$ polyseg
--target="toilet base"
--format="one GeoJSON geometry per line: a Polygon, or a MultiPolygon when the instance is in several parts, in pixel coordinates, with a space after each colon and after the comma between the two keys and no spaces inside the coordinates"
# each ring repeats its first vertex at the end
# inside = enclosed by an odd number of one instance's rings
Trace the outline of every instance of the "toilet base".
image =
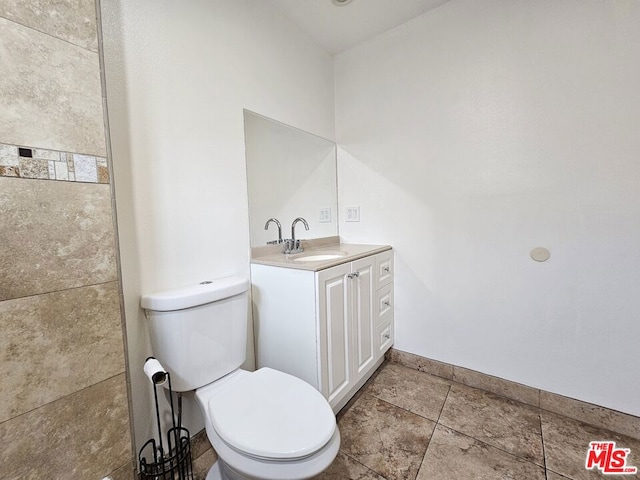
{"type": "Polygon", "coordinates": [[[220,467],[219,462],[217,459],[216,461],[210,469],[207,475],[205,480],[223,480],[223,479],[220,467]]]}

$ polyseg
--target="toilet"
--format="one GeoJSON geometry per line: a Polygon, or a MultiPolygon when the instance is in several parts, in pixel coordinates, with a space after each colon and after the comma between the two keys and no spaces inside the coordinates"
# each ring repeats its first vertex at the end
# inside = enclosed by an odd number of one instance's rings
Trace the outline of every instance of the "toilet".
{"type": "Polygon", "coordinates": [[[340,436],[333,412],[325,398],[312,386],[300,379],[267,367],[251,372],[240,369],[246,355],[249,280],[238,277],[227,277],[184,288],[144,295],[140,302],[146,312],[154,355],[170,373],[173,390],[180,392],[195,390],[195,396],[205,419],[206,433],[219,458],[207,475],[207,480],[231,480],[254,479],[300,480],[310,478],[324,471],[336,457],[340,444],[340,436]]]}

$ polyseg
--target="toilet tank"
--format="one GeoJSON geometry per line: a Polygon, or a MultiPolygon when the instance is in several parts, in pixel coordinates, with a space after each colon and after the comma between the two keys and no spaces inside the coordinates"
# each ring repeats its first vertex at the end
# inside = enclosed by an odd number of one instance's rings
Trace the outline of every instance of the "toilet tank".
{"type": "Polygon", "coordinates": [[[246,358],[248,299],[249,280],[239,277],[227,277],[187,287],[144,295],[141,299],[141,306],[145,309],[154,355],[171,375],[172,387],[174,391],[189,391],[208,384],[239,368],[246,358]]]}

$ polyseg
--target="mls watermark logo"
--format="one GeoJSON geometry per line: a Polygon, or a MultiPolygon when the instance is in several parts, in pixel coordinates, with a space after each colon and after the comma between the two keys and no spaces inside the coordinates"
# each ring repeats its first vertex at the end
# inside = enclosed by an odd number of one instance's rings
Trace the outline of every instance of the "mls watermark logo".
{"type": "Polygon", "coordinates": [[[613,474],[617,475],[624,474],[637,474],[637,467],[633,466],[627,466],[627,457],[631,450],[627,448],[616,448],[615,442],[611,441],[594,441],[589,443],[589,448],[586,459],[585,466],[587,470],[599,469],[604,474],[613,474]]]}

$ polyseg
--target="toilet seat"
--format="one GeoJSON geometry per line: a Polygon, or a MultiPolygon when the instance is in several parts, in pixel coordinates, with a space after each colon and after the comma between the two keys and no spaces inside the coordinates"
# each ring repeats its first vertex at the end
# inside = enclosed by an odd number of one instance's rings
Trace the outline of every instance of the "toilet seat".
{"type": "Polygon", "coordinates": [[[319,392],[307,383],[293,376],[268,368],[262,368],[231,383],[210,398],[208,404],[209,419],[218,436],[232,448],[245,455],[263,459],[286,461],[303,458],[313,454],[323,448],[333,438],[336,428],[335,416],[329,404],[319,392]]]}

